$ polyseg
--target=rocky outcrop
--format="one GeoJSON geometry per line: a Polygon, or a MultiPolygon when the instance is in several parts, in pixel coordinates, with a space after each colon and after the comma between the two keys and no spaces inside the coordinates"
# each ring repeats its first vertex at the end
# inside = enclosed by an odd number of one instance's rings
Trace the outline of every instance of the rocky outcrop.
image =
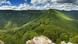
{"type": "Polygon", "coordinates": [[[37,36],[39,37],[35,37],[31,40],[29,40],[25,43],[28,44],[56,44],[54,43],[48,38],[44,36],[37,36]]]}
{"type": "Polygon", "coordinates": [[[61,44],[74,44],[70,42],[68,42],[66,43],[65,41],[61,41],[61,44]]]}
{"type": "Polygon", "coordinates": [[[0,44],[4,44],[5,43],[1,40],[0,39],[0,44]]]}
{"type": "MultiPolygon", "coordinates": [[[[56,44],[52,42],[48,37],[42,36],[36,36],[38,37],[34,37],[33,39],[26,41],[26,44],[56,44]]],[[[68,42],[67,43],[64,41],[58,42],[61,44],[72,44],[74,43],[68,42]]]]}

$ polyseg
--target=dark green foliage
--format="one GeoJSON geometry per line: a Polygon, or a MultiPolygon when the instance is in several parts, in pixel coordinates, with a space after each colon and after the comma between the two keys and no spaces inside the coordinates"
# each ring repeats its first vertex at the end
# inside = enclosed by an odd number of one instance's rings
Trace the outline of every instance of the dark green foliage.
{"type": "Polygon", "coordinates": [[[32,32],[28,32],[24,33],[23,38],[26,42],[27,38],[29,40],[33,38],[34,36],[38,36],[39,35],[35,32],[31,31],[32,32]]]}
{"type": "Polygon", "coordinates": [[[78,21],[72,20],[73,19],[60,12],[55,10],[48,10],[48,11],[35,11],[34,13],[33,11],[23,11],[23,12],[21,12],[19,11],[18,13],[17,11],[12,11],[12,13],[9,11],[8,12],[10,12],[10,13],[8,13],[6,12],[5,15],[0,15],[0,16],[2,16],[2,17],[0,17],[0,18],[5,19],[4,22],[8,22],[8,23],[4,23],[4,26],[0,29],[0,38],[2,40],[5,42],[5,44],[25,44],[26,41],[32,39],[34,36],[44,35],[50,38],[53,42],[56,42],[57,44],[59,44],[60,41],[65,41],[68,42],[68,41],[71,41],[75,43],[78,43],[77,39],[78,39],[78,36],[77,35],[78,35],[78,23],[77,23],[78,21]],[[8,18],[9,17],[10,19],[7,19],[7,20],[5,18],[8,18]],[[16,12],[15,14],[14,12],[16,12]],[[7,16],[7,14],[9,15],[7,16]],[[4,16],[4,18],[2,18],[4,16]],[[13,14],[11,15],[11,14],[13,14]],[[23,16],[23,15],[25,15],[23,16]],[[13,15],[14,14],[14,15],[13,15]],[[10,16],[10,17],[9,16],[10,16]],[[6,21],[5,21],[6,20],[6,21]]]}

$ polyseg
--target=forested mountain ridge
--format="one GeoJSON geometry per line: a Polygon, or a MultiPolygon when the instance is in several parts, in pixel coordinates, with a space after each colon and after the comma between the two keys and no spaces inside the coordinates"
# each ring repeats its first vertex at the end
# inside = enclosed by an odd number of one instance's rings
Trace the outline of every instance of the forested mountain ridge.
{"type": "Polygon", "coordinates": [[[54,42],[58,44],[61,44],[58,42],[65,40],[63,41],[68,41],[66,42],[70,41],[74,43],[78,43],[78,41],[76,40],[78,37],[78,21],[74,21],[76,20],[72,18],[73,17],[68,16],[61,12],[56,10],[48,10],[46,11],[0,11],[1,13],[0,12],[0,17],[1,21],[0,19],[1,26],[0,31],[0,38],[3,42],[4,41],[5,44],[25,44],[26,41],[31,39],[35,36],[43,35],[48,37],[54,42]]]}

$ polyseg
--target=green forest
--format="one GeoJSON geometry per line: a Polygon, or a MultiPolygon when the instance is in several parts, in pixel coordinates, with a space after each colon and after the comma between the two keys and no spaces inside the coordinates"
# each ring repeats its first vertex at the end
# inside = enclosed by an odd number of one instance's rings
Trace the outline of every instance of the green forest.
{"type": "Polygon", "coordinates": [[[73,19],[71,16],[67,15],[60,11],[56,10],[49,9],[51,10],[38,11],[36,10],[20,11],[0,11],[0,40],[4,41],[5,44],[25,44],[27,40],[29,40],[33,38],[35,36],[43,35],[46,36],[51,39],[54,43],[59,44],[61,44],[58,42],[64,41],[68,42],[69,41],[75,43],[73,44],[78,44],[78,20],[77,19],[73,19]]]}

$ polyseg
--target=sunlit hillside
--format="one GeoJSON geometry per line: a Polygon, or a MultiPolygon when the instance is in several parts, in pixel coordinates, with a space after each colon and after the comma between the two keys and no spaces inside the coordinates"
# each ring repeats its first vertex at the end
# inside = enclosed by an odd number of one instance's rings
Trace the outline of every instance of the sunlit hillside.
{"type": "Polygon", "coordinates": [[[70,41],[76,44],[78,43],[78,39],[77,41],[78,37],[78,21],[72,18],[71,16],[67,15],[66,15],[62,12],[56,10],[52,10],[40,11],[36,11],[32,10],[34,11],[0,11],[0,40],[4,41],[5,44],[25,44],[27,40],[29,40],[33,38],[35,36],[43,35],[48,37],[49,38],[54,42],[57,44],[61,44],[58,42],[62,41],[66,41],[66,42],[70,41]]]}

